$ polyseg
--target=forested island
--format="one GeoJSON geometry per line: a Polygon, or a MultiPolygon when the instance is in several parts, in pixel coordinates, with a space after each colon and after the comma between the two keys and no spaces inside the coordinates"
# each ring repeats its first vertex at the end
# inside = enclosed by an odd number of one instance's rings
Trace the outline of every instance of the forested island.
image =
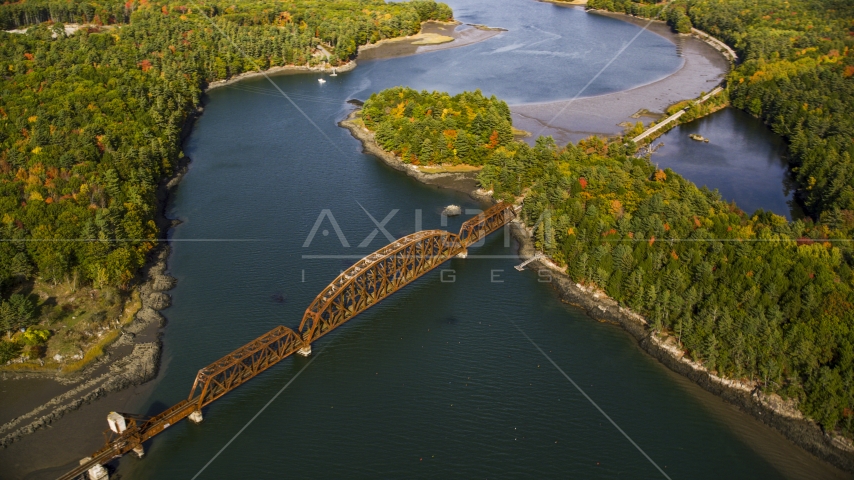
{"type": "Polygon", "coordinates": [[[854,332],[850,328],[854,300],[851,250],[846,229],[810,221],[791,221],[767,211],[749,215],[721,199],[717,192],[697,187],[673,171],[656,169],[647,159],[635,156],[636,146],[619,139],[610,143],[596,137],[559,147],[550,137],[538,137],[534,146],[504,137],[510,127],[503,101],[473,92],[451,96],[438,92],[429,93],[398,87],[372,95],[361,110],[364,124],[375,131],[376,141],[409,163],[460,162],[470,158],[473,164],[484,165],[478,179],[483,189],[493,190],[496,199],[512,202],[523,196],[523,218],[533,233],[535,246],[568,270],[571,279],[604,291],[611,297],[649,319],[652,331],[673,341],[708,370],[796,400],[801,411],[830,431],[837,430],[850,437],[853,433],[854,332]]]}
{"type": "Polygon", "coordinates": [[[143,0],[95,2],[30,0],[0,4],[0,29],[0,48],[0,93],[0,332],[0,364],[23,355],[32,362],[27,368],[44,368],[54,371],[71,361],[89,361],[117,336],[116,322],[126,322],[126,302],[137,273],[163,233],[157,222],[159,185],[182,162],[182,132],[196,113],[206,85],[244,73],[279,66],[305,67],[324,64],[339,65],[354,58],[360,45],[418,33],[424,20],[450,21],[453,13],[446,5],[427,0],[398,3],[341,0],[327,1],[299,0],[287,3],[247,1],[207,2],[202,6],[143,0]]]}

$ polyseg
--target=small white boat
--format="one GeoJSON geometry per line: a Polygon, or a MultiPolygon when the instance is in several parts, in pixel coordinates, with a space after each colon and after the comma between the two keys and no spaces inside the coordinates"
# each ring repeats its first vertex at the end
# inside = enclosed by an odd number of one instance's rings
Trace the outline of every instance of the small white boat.
{"type": "Polygon", "coordinates": [[[321,78],[317,80],[319,81],[317,82],[322,83],[320,84],[327,83],[325,82],[327,81],[322,78],[321,78]]]}

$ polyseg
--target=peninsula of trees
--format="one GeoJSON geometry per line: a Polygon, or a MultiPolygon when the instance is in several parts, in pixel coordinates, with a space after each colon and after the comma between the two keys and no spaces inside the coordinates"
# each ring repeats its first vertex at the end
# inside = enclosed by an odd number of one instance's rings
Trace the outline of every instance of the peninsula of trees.
{"type": "MultiPolygon", "coordinates": [[[[172,174],[181,157],[181,133],[189,117],[198,107],[206,84],[252,70],[288,65],[316,65],[326,60],[319,47],[329,52],[332,65],[351,59],[361,44],[417,33],[425,20],[451,20],[452,12],[446,5],[429,0],[393,3],[377,0],[209,1],[199,4],[152,0],[94,1],[4,0],[0,7],[0,28],[17,32],[0,32],[0,233],[0,331],[11,334],[37,320],[34,314],[35,299],[25,298],[19,288],[29,279],[124,289],[143,264],[159,233],[154,221],[157,207],[156,190],[161,179],[172,174]]],[[[0,364],[30,347],[19,334],[0,341],[0,364]]],[[[33,348],[29,354],[39,357],[45,350],[33,348]]],[[[64,310],[56,315],[72,316],[64,310]]]]}
{"type": "Polygon", "coordinates": [[[763,210],[749,215],[721,199],[717,192],[701,189],[670,170],[657,170],[647,159],[635,157],[635,145],[621,140],[609,143],[595,137],[561,147],[549,137],[539,137],[533,147],[521,141],[505,140],[500,130],[509,128],[504,102],[472,92],[451,97],[443,93],[416,92],[398,87],[374,95],[364,106],[365,125],[376,130],[376,141],[412,162],[461,162],[468,158],[483,167],[478,179],[483,188],[494,190],[496,198],[511,201],[524,195],[523,218],[533,230],[536,247],[564,266],[573,280],[605,290],[612,297],[648,318],[655,333],[671,336],[691,357],[724,377],[751,382],[764,390],[798,400],[799,408],[829,431],[838,428],[850,437],[854,433],[854,299],[851,249],[848,230],[830,224],[788,220],[763,210]],[[460,145],[468,152],[461,158],[460,145]]]}
{"type": "Polygon", "coordinates": [[[483,165],[502,147],[512,143],[513,135],[509,108],[506,103],[493,97],[486,99],[479,90],[472,93],[465,92],[452,97],[446,93],[418,91],[403,87],[395,87],[372,95],[365,103],[362,110],[362,118],[367,128],[376,131],[375,140],[386,150],[394,153],[408,163],[427,165],[437,163],[483,165]]]}

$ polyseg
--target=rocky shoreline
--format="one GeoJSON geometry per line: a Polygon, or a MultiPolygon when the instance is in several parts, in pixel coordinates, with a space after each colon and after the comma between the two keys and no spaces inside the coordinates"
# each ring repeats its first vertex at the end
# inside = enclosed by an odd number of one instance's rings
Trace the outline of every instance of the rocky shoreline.
{"type": "MultiPolygon", "coordinates": [[[[171,298],[166,292],[174,288],[176,280],[166,273],[169,254],[168,232],[181,221],[167,218],[166,210],[170,197],[188,170],[190,158],[182,157],[172,175],[162,180],[157,190],[157,215],[155,220],[160,232],[158,245],[150,252],[148,261],[140,271],[138,285],[134,289],[139,293],[141,305],[132,322],[122,328],[122,336],[106,348],[103,356],[77,373],[70,375],[42,372],[2,372],[3,381],[27,380],[55,382],[71,388],[60,393],[0,425],[0,451],[28,435],[48,427],[62,417],[112,393],[121,391],[153,380],[158,374],[162,350],[161,335],[167,321],[160,311],[170,306],[171,298]]],[[[271,74],[329,72],[332,68],[306,65],[273,67],[262,72],[247,72],[228,79],[212,82],[205,86],[204,92],[236,83],[249,78],[264,76],[271,74]]],[[[431,45],[429,50],[458,47],[486,39],[501,32],[485,32],[475,28],[481,35],[454,35],[455,41],[439,45],[431,45]]],[[[197,118],[203,113],[203,106],[187,115],[180,137],[182,143],[190,134],[197,118]]],[[[455,28],[460,23],[425,22],[425,26],[436,29],[455,28]]],[[[352,70],[357,66],[356,59],[334,68],[340,73],[352,70]]],[[[92,419],[92,429],[95,435],[106,425],[101,417],[92,419]]],[[[360,47],[359,51],[367,50],[372,51],[390,42],[381,41],[374,44],[360,47]]],[[[474,174],[459,180],[476,186],[474,174]]]]}
{"type": "MultiPolygon", "coordinates": [[[[166,292],[174,287],[176,279],[166,274],[167,262],[170,251],[167,241],[168,230],[180,222],[166,218],[165,211],[170,196],[187,170],[189,159],[185,157],[177,165],[172,176],[163,180],[157,190],[158,210],[156,222],[161,233],[158,244],[149,255],[149,260],[141,271],[139,283],[135,290],[139,294],[141,306],[130,323],[121,328],[122,334],[115,342],[108,346],[103,357],[76,374],[68,375],[40,372],[3,372],[3,381],[13,381],[17,379],[42,379],[56,381],[62,385],[78,385],[27,412],[12,419],[0,426],[0,448],[4,448],[23,437],[49,425],[65,415],[110,393],[145,383],[155,378],[159,369],[162,346],[160,329],[166,325],[166,318],[158,312],[170,306],[171,298],[166,292]]],[[[196,118],[202,113],[198,110],[189,116],[182,135],[182,139],[188,135],[196,118]]]]}
{"type": "MultiPolygon", "coordinates": [[[[165,209],[170,196],[188,169],[189,159],[184,157],[172,176],[163,181],[158,191],[158,226],[161,231],[161,242],[152,253],[148,264],[143,268],[141,284],[137,287],[142,304],[133,321],[123,329],[123,335],[110,348],[126,347],[130,353],[114,358],[110,351],[104,357],[73,377],[63,379],[64,383],[79,385],[28,412],[0,425],[0,447],[5,447],[26,435],[46,427],[65,415],[108,394],[150,381],[157,376],[162,348],[159,329],[166,325],[166,318],[159,312],[170,305],[171,299],[166,292],[175,286],[175,279],[165,273],[170,250],[166,239],[167,231],[180,222],[166,218],[165,209]],[[137,341],[153,335],[156,339],[152,341],[137,341]]],[[[778,397],[765,395],[761,391],[713,375],[689,360],[681,357],[681,353],[651,334],[645,319],[602,294],[575,283],[555,266],[546,261],[534,261],[530,267],[536,269],[548,269],[552,272],[555,286],[563,301],[583,309],[591,318],[620,325],[635,338],[644,350],[670,369],[690,379],[706,390],[722,398],[782,433],[796,444],[826,461],[849,472],[854,472],[854,448],[850,443],[826,434],[814,423],[804,418],[778,397]]],[[[371,132],[354,122],[359,112],[357,108],[338,124],[361,141],[365,152],[375,156],[391,167],[427,184],[464,192],[481,201],[493,201],[491,194],[477,187],[476,172],[454,173],[423,173],[377,145],[371,132]]],[[[232,84],[248,78],[283,72],[304,73],[330,71],[324,67],[286,66],[273,68],[263,72],[250,72],[225,80],[213,82],[207,86],[206,91],[232,84]]],[[[535,253],[530,233],[518,222],[514,222],[511,232],[520,243],[519,256],[524,259],[532,258],[535,253]]],[[[181,141],[189,134],[196,119],[202,113],[201,108],[187,118],[181,141]]],[[[21,378],[47,378],[55,375],[33,374],[9,374],[21,378]]],[[[341,73],[354,69],[357,61],[353,60],[336,69],[341,73]]]]}
{"type": "MultiPolygon", "coordinates": [[[[672,344],[653,335],[645,319],[602,293],[573,282],[565,272],[547,259],[532,262],[531,269],[548,269],[554,280],[553,284],[563,301],[582,309],[593,319],[619,325],[637,340],[643,350],[673,371],[689,379],[707,391],[721,398],[781,433],[792,442],[821,459],[845,471],[854,473],[854,444],[843,438],[827,434],[814,422],[807,419],[789,402],[783,401],[778,395],[766,395],[756,386],[752,387],[743,383],[725,379],[708,372],[703,366],[684,357],[684,353],[672,344]]],[[[399,157],[382,149],[375,141],[372,132],[355,122],[361,110],[357,108],[337,125],[345,128],[362,143],[364,152],[377,157],[387,165],[423,183],[466,193],[478,201],[494,202],[491,193],[477,187],[477,172],[423,173],[416,166],[404,163],[399,157]]],[[[511,232],[520,245],[518,254],[524,261],[536,255],[530,232],[518,221],[513,221],[511,232]]],[[[278,67],[267,72],[292,71],[296,73],[329,70],[318,67],[278,67]]],[[[208,90],[233,83],[263,73],[253,72],[240,77],[209,85],[208,90]]],[[[184,174],[182,170],[167,183],[173,188],[184,174]]],[[[339,72],[354,69],[357,62],[351,61],[339,68],[339,72]]],[[[159,292],[168,298],[162,291],[152,289],[150,295],[159,292]]],[[[708,39],[698,38],[708,45],[708,39]]],[[[165,255],[162,264],[165,270],[165,255]]]]}
{"type": "MultiPolygon", "coordinates": [[[[646,320],[640,315],[624,307],[603,293],[576,283],[566,274],[544,261],[536,260],[529,267],[537,271],[548,270],[554,287],[564,302],[582,309],[587,315],[595,320],[619,325],[637,340],[640,347],[648,354],[673,371],[686,377],[707,391],[721,398],[779,432],[800,447],[834,466],[854,474],[854,445],[843,438],[827,434],[814,422],[807,419],[789,402],[783,401],[778,395],[766,395],[758,387],[722,378],[707,371],[703,366],[684,357],[684,353],[671,342],[661,339],[651,331],[646,320]]],[[[528,260],[537,254],[532,241],[530,232],[518,221],[513,221],[511,232],[520,245],[518,253],[521,259],[528,260]]]]}
{"type": "Polygon", "coordinates": [[[0,447],[5,447],[24,436],[46,427],[66,414],[94,401],[110,393],[147,382],[156,376],[159,363],[161,350],[159,341],[135,344],[132,353],[115,361],[109,365],[109,372],[101,375],[55,398],[31,411],[8,422],[0,427],[0,432],[7,431],[32,418],[36,419],[0,438],[0,447]],[[50,409],[46,414],[36,417],[40,412],[50,409]]]}
{"type": "MultiPolygon", "coordinates": [[[[78,385],[0,426],[0,448],[4,448],[25,436],[47,427],[67,414],[93,402],[111,392],[116,392],[145,383],[155,378],[159,370],[162,347],[160,329],[166,325],[166,318],[158,312],[170,306],[171,298],[166,292],[174,287],[176,279],[166,274],[167,262],[170,251],[167,241],[168,230],[180,222],[166,217],[165,211],[170,197],[188,169],[189,158],[185,157],[179,161],[171,176],[162,180],[157,191],[157,215],[155,220],[160,232],[159,242],[149,255],[149,260],[140,272],[138,286],[134,288],[139,295],[141,306],[130,323],[121,328],[122,334],[116,341],[107,347],[104,356],[81,371],[68,376],[40,372],[22,373],[4,372],[3,380],[28,379],[35,378],[56,381],[62,385],[78,385]]],[[[181,134],[182,141],[188,136],[196,119],[204,111],[200,108],[188,116],[181,134]]]]}
{"type": "Polygon", "coordinates": [[[398,157],[392,153],[386,151],[377,144],[374,138],[374,133],[355,121],[359,116],[362,109],[358,108],[351,112],[345,119],[338,123],[339,126],[348,129],[352,135],[362,143],[364,152],[372,155],[380,159],[387,165],[412,177],[425,184],[448,188],[466,193],[479,201],[492,201],[491,194],[477,187],[477,172],[422,173],[415,165],[405,163],[398,157]]]}
{"type": "MultiPolygon", "coordinates": [[[[561,268],[547,259],[533,261],[529,267],[536,270],[548,270],[554,287],[564,302],[580,308],[593,319],[618,325],[632,335],[645,352],[673,371],[689,379],[707,391],[721,398],[779,432],[795,444],[819,458],[840,469],[854,474],[854,445],[846,439],[825,433],[816,423],[804,418],[796,406],[776,395],[766,395],[758,386],[719,377],[706,370],[702,365],[685,357],[672,338],[662,339],[653,334],[646,319],[601,292],[574,282],[561,268]]],[[[357,108],[338,124],[362,142],[364,152],[374,155],[388,165],[424,183],[449,188],[466,193],[479,201],[493,201],[491,194],[477,187],[475,173],[462,173],[424,174],[412,165],[404,163],[395,155],[382,149],[374,140],[374,134],[355,121],[361,111],[357,108]]],[[[520,245],[518,253],[522,260],[533,258],[537,253],[533,245],[531,232],[517,220],[512,223],[511,233],[520,245]]]]}

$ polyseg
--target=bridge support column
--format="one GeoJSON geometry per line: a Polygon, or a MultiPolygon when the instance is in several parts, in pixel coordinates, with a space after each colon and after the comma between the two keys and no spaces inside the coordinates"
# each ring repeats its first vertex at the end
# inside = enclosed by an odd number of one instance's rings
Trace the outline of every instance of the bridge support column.
{"type": "MultiPolygon", "coordinates": [[[[89,480],[109,480],[109,474],[106,468],[100,464],[96,464],[87,471],[87,475],[89,480]]],[[[87,457],[79,461],[81,465],[82,465],[90,461],[92,457],[87,457]]]]}
{"type": "Polygon", "coordinates": [[[467,250],[464,250],[455,256],[458,258],[464,259],[467,258],[467,250]]]}
{"type": "Polygon", "coordinates": [[[199,410],[195,410],[190,414],[188,418],[192,421],[197,424],[201,423],[203,420],[203,416],[201,411],[199,410]]]}
{"type": "Polygon", "coordinates": [[[133,452],[139,457],[137,458],[143,458],[143,457],[145,453],[144,448],[142,444],[140,444],[133,448],[133,452]]]}
{"type": "Polygon", "coordinates": [[[311,355],[311,346],[310,344],[306,344],[301,348],[299,349],[297,353],[305,357],[307,357],[311,355]]]}

